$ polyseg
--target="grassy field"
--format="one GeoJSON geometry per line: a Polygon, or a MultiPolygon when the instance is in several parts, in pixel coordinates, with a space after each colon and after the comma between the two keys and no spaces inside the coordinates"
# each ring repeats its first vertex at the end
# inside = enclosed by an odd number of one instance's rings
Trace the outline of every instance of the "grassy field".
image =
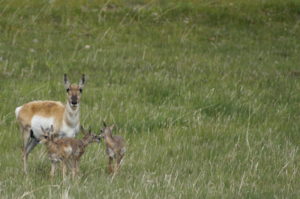
{"type": "Polygon", "coordinates": [[[109,1],[0,0],[0,112],[0,198],[149,198],[300,198],[300,151],[300,78],[300,2],[295,0],[172,0],[113,0],[109,1]],[[21,150],[21,136],[15,119],[14,108],[32,100],[51,100],[66,101],[63,80],[63,73],[68,73],[71,82],[78,82],[82,72],[88,76],[81,102],[81,124],[91,127],[97,133],[103,120],[117,125],[115,133],[125,137],[128,145],[126,157],[119,174],[112,178],[106,171],[107,160],[103,143],[89,146],[81,161],[81,175],[75,180],[69,179],[63,183],[60,171],[52,182],[49,177],[50,165],[44,146],[37,146],[29,158],[29,175],[25,176],[22,171],[21,150]]]}

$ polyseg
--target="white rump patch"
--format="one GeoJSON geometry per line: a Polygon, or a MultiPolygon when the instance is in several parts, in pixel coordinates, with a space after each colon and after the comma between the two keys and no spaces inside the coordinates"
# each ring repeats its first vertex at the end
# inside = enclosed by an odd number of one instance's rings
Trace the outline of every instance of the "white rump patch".
{"type": "Polygon", "coordinates": [[[21,105],[19,108],[18,106],[15,110],[16,118],[17,118],[22,107],[21,105]]]}
{"type": "Polygon", "coordinates": [[[31,127],[33,131],[34,136],[37,138],[38,138],[43,135],[43,133],[41,127],[43,127],[45,129],[50,128],[52,124],[54,127],[54,118],[52,117],[46,117],[38,116],[34,116],[31,121],[31,127]]]}

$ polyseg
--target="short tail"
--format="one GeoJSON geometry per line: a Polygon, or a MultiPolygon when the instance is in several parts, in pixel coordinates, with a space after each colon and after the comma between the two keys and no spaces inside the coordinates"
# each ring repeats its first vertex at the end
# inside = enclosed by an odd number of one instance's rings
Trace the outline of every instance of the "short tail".
{"type": "Polygon", "coordinates": [[[15,110],[16,118],[18,118],[19,113],[22,107],[21,105],[19,108],[18,106],[15,110]]]}

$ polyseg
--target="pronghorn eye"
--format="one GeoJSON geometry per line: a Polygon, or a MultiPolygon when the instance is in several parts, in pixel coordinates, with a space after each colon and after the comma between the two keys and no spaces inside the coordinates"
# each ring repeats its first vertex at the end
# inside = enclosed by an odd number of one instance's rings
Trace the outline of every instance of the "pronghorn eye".
{"type": "Polygon", "coordinates": [[[70,89],[68,88],[66,90],[68,93],[70,89]]]}
{"type": "Polygon", "coordinates": [[[81,94],[83,90],[82,89],[81,87],[79,90],[81,94]]]}

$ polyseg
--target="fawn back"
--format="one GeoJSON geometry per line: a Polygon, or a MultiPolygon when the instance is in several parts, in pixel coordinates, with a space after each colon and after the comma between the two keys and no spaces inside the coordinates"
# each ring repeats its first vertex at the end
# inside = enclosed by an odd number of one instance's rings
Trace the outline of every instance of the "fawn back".
{"type": "Polygon", "coordinates": [[[40,143],[45,143],[48,149],[49,154],[50,153],[55,153],[61,156],[61,158],[74,158],[78,159],[83,154],[85,149],[88,144],[95,142],[100,142],[100,137],[95,134],[91,133],[91,132],[90,128],[87,132],[81,125],[81,131],[84,135],[85,136],[81,139],[69,138],[62,138],[60,139],[56,138],[56,134],[52,134],[53,132],[53,126],[49,127],[51,128],[43,129],[41,126],[43,133],[44,131],[44,136],[41,138],[40,143]]]}
{"type": "Polygon", "coordinates": [[[125,152],[125,142],[123,138],[123,137],[115,135],[112,134],[112,130],[114,129],[114,125],[110,126],[106,126],[105,122],[104,125],[104,129],[103,127],[100,131],[100,135],[99,137],[104,139],[104,141],[107,147],[111,149],[116,153],[119,153],[124,154],[125,152]]]}

